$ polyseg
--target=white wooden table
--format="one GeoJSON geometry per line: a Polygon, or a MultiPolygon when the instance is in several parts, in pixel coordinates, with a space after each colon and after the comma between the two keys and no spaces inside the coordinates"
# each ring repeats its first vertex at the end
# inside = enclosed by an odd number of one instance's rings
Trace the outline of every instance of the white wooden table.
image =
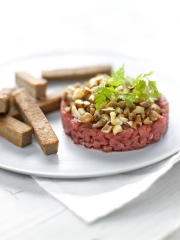
{"type": "MultiPolygon", "coordinates": [[[[90,240],[101,239],[105,240],[128,239],[144,239],[147,229],[147,223],[152,217],[157,225],[149,225],[148,228],[151,230],[146,239],[156,239],[157,235],[162,235],[162,239],[171,233],[166,233],[166,228],[170,223],[176,231],[180,226],[180,177],[179,179],[180,164],[177,164],[174,168],[154,184],[148,191],[132,202],[128,204],[120,210],[116,211],[108,216],[90,225],[83,222],[75,216],[66,208],[53,198],[37,185],[31,177],[5,171],[0,169],[0,239],[26,239],[30,240],[35,239],[69,239],[90,240]],[[143,212],[143,216],[138,216],[139,211],[143,212]],[[140,223],[142,228],[135,229],[140,223]]],[[[179,239],[179,229],[173,234],[173,238],[168,237],[165,239],[179,239]]]]}
{"type": "MultiPolygon", "coordinates": [[[[179,39],[180,19],[178,1],[146,0],[125,1],[121,0],[77,1],[61,1],[56,0],[46,1],[34,1],[10,0],[6,1],[0,0],[0,65],[22,57],[46,51],[87,49],[110,50],[119,52],[152,60],[169,74],[176,76],[179,70],[179,39]]],[[[132,239],[143,240],[148,228],[148,234],[145,239],[154,239],[158,236],[162,239],[180,239],[180,162],[173,169],[160,179],[143,195],[121,209],[90,225],[83,222],[36,184],[31,177],[10,172],[0,169],[0,239],[37,240],[55,239],[68,240],[74,239],[81,240],[107,240],[132,239]],[[148,219],[154,218],[156,225],[148,225],[148,219]],[[172,225],[172,233],[166,231],[168,225],[172,225]],[[138,217],[138,211],[143,212],[143,217],[138,217]],[[141,224],[137,231],[136,224],[141,224]]]]}

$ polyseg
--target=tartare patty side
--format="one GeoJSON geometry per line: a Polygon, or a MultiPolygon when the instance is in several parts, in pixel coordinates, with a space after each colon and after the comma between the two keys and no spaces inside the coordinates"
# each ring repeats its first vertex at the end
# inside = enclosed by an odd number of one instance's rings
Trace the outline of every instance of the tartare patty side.
{"type": "Polygon", "coordinates": [[[156,142],[160,140],[163,135],[166,131],[168,126],[169,108],[169,104],[165,96],[162,95],[156,103],[160,108],[160,117],[155,121],[148,125],[144,125],[138,126],[136,130],[132,128],[127,124],[122,125],[123,131],[115,135],[111,132],[107,133],[103,133],[100,129],[96,129],[92,128],[92,124],[84,123],[80,122],[78,119],[73,117],[69,111],[68,113],[65,109],[68,105],[67,101],[63,100],[61,103],[61,108],[60,110],[62,118],[62,122],[64,129],[65,133],[70,136],[74,143],[81,145],[87,148],[99,149],[105,152],[120,151],[125,151],[139,149],[144,147],[148,144],[156,142]]]}

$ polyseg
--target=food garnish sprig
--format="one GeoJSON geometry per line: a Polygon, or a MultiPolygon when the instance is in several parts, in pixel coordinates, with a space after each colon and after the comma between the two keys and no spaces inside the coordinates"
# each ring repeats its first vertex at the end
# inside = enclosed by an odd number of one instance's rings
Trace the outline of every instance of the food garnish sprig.
{"type": "Polygon", "coordinates": [[[119,100],[123,100],[124,101],[128,104],[136,103],[136,102],[148,100],[151,101],[156,101],[161,95],[157,88],[156,83],[155,81],[149,79],[149,78],[154,72],[152,71],[145,74],[139,74],[135,79],[125,76],[125,70],[124,65],[121,67],[116,71],[113,71],[111,76],[110,76],[106,79],[99,85],[92,88],[91,91],[93,92],[96,109],[98,110],[106,103],[109,105],[119,100]]]}

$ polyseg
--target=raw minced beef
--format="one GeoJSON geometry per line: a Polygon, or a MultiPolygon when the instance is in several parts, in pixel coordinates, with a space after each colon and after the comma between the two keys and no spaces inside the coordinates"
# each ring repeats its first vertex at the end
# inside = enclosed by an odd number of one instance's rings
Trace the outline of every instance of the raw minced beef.
{"type": "Polygon", "coordinates": [[[63,100],[61,104],[61,113],[63,126],[66,134],[69,135],[75,144],[83,145],[87,148],[99,149],[105,152],[120,151],[125,151],[143,148],[148,144],[153,143],[159,141],[167,129],[168,125],[169,105],[167,100],[164,96],[160,96],[162,97],[155,103],[160,107],[160,117],[155,121],[148,125],[137,126],[137,130],[132,128],[127,124],[122,125],[123,131],[115,135],[111,132],[107,133],[103,133],[100,129],[96,129],[92,128],[92,124],[82,123],[78,119],[73,117],[70,112],[65,112],[65,107],[67,106],[67,102],[63,100]]]}

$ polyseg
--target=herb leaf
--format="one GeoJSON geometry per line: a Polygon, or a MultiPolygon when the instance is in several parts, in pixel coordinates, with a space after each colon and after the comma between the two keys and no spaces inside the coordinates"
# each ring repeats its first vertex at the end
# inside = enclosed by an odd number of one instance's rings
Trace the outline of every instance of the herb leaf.
{"type": "Polygon", "coordinates": [[[123,83],[125,70],[124,65],[123,66],[118,69],[120,70],[114,71],[112,72],[112,76],[107,79],[106,82],[108,85],[116,87],[122,85],[123,83]]]}
{"type": "Polygon", "coordinates": [[[148,84],[148,88],[149,96],[150,97],[154,100],[155,100],[161,96],[161,95],[158,91],[156,86],[156,82],[154,81],[149,80],[148,84]]]}
{"type": "Polygon", "coordinates": [[[111,76],[110,76],[102,83],[100,85],[93,88],[90,90],[93,92],[95,99],[96,109],[98,110],[102,107],[104,103],[110,104],[113,102],[117,101],[119,99],[123,100],[128,104],[129,104],[140,101],[141,100],[157,100],[161,95],[157,88],[156,83],[155,81],[149,80],[149,76],[150,76],[155,72],[151,71],[145,74],[139,74],[135,79],[128,77],[125,76],[125,71],[124,64],[123,66],[118,69],[118,70],[113,72],[111,76]],[[129,89],[129,92],[123,92],[124,88],[129,89]]]}
{"type": "Polygon", "coordinates": [[[135,93],[126,93],[121,95],[121,99],[123,100],[128,104],[130,104],[134,102],[137,102],[138,100],[135,93]]]}
{"type": "Polygon", "coordinates": [[[100,109],[104,103],[108,100],[110,100],[112,93],[112,89],[101,86],[102,87],[96,87],[95,91],[94,89],[95,101],[96,105],[96,109],[100,109]]]}

